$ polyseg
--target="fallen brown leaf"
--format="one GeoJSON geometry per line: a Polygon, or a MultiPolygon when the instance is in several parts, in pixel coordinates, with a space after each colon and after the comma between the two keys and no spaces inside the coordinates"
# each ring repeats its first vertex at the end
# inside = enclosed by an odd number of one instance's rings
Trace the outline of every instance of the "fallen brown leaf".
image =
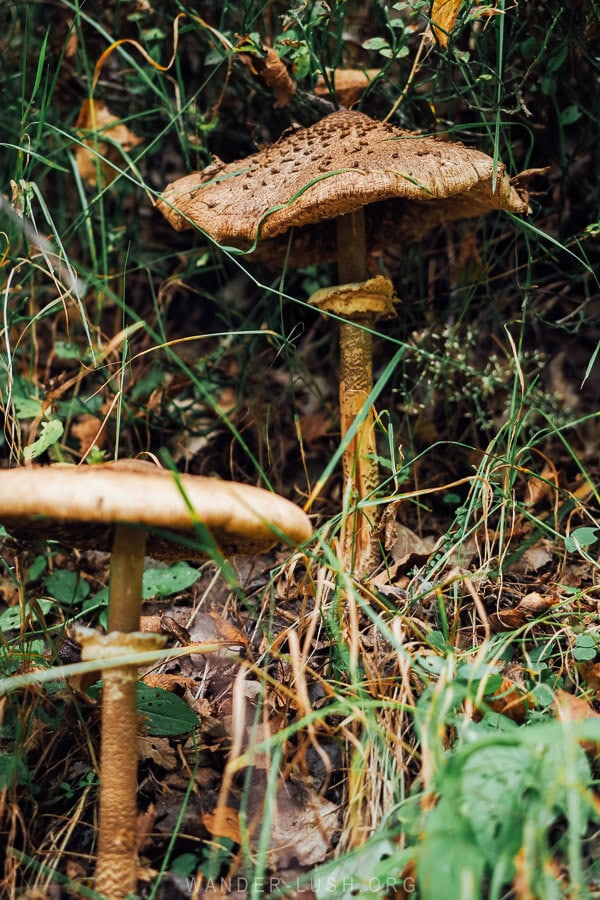
{"type": "Polygon", "coordinates": [[[448,37],[453,28],[463,0],[433,0],[431,10],[431,24],[433,32],[437,41],[441,46],[446,47],[448,43],[448,37]]]}
{"type": "MultiPolygon", "coordinates": [[[[207,613],[199,612],[193,616],[193,622],[189,625],[188,630],[191,641],[195,643],[223,643],[223,650],[227,656],[229,651],[237,652],[247,649],[249,644],[248,638],[237,628],[217,614],[212,612],[207,613]]],[[[215,655],[220,655],[221,651],[215,651],[215,655]]]]}
{"type": "Polygon", "coordinates": [[[142,679],[149,687],[158,688],[169,691],[173,691],[179,688],[188,688],[195,690],[198,686],[197,681],[191,677],[177,674],[169,674],[163,673],[161,674],[147,674],[142,679]]]}
{"type": "Polygon", "coordinates": [[[299,423],[301,435],[304,443],[308,446],[321,438],[331,434],[333,428],[331,419],[323,410],[300,416],[299,423]]]}
{"type": "Polygon", "coordinates": [[[136,822],[136,841],[138,849],[144,846],[152,834],[156,817],[154,804],[150,803],[145,811],[138,814],[136,822]]]}
{"type": "MultiPolygon", "coordinates": [[[[311,866],[323,861],[331,850],[332,840],[339,825],[339,810],[337,805],[325,799],[309,785],[297,778],[291,778],[278,786],[275,803],[275,809],[269,835],[269,866],[274,871],[284,871],[292,866],[311,866]]],[[[248,811],[250,820],[258,822],[263,820],[267,771],[257,770],[254,776],[248,811]]]]}
{"type": "Polygon", "coordinates": [[[397,521],[398,503],[390,503],[385,509],[381,519],[380,530],[388,559],[385,576],[388,582],[394,579],[398,573],[413,565],[423,563],[429,558],[435,547],[435,539],[427,537],[423,539],[406,526],[397,521]]]}
{"type": "Polygon", "coordinates": [[[496,712],[505,716],[517,722],[522,722],[525,718],[527,711],[534,706],[527,693],[520,686],[510,679],[503,677],[501,686],[492,696],[492,698],[486,698],[486,702],[489,707],[496,712]]]}
{"type": "Polygon", "coordinates": [[[139,760],[151,759],[155,764],[160,766],[168,771],[172,771],[177,767],[178,761],[175,751],[166,737],[162,737],[143,735],[138,735],[138,744],[139,760]]]}
{"type": "Polygon", "coordinates": [[[143,141],[142,139],[129,130],[126,125],[113,115],[105,103],[101,101],[87,99],[82,104],[77,121],[76,126],[82,137],[83,145],[77,145],[75,151],[76,162],[81,177],[92,186],[97,186],[99,170],[102,178],[103,186],[112,182],[118,173],[118,168],[122,168],[124,163],[123,153],[119,152],[119,146],[126,154],[143,141]],[[110,142],[102,139],[110,137],[110,142]]]}
{"type": "Polygon", "coordinates": [[[558,473],[555,466],[551,462],[547,462],[539,475],[531,475],[528,479],[525,491],[525,501],[529,507],[536,507],[543,501],[551,501],[556,497],[556,493],[558,486],[558,473]]]}
{"type": "Polygon", "coordinates": [[[81,415],[76,420],[71,427],[70,432],[72,437],[76,439],[79,443],[79,450],[82,455],[86,455],[93,446],[102,449],[106,443],[106,434],[103,428],[104,421],[95,416],[91,415],[81,415]]]}
{"type": "Polygon", "coordinates": [[[531,592],[522,599],[515,607],[494,613],[489,616],[489,624],[493,631],[498,632],[514,630],[534,618],[542,614],[559,602],[559,598],[554,594],[542,595],[537,592],[531,592]]]}
{"type": "MultiPolygon", "coordinates": [[[[600,717],[600,713],[595,710],[588,701],[583,698],[560,689],[556,691],[554,703],[557,719],[562,722],[575,722],[590,718],[596,718],[600,717]]],[[[597,743],[593,741],[580,741],[581,745],[585,752],[597,756],[599,748],[597,743]]]]}
{"type": "Polygon", "coordinates": [[[276,109],[287,105],[295,94],[296,90],[296,86],[289,74],[285,65],[277,53],[273,48],[267,48],[266,55],[262,69],[262,76],[267,86],[273,90],[276,99],[273,105],[276,109]]]}
{"type": "Polygon", "coordinates": [[[594,662],[590,662],[588,663],[579,663],[577,669],[587,685],[593,689],[598,694],[600,691],[600,663],[594,662]]]}
{"type": "Polygon", "coordinates": [[[209,833],[214,837],[226,837],[237,843],[241,843],[241,837],[238,812],[234,809],[230,807],[219,807],[213,812],[206,813],[202,815],[202,822],[209,833]]]}

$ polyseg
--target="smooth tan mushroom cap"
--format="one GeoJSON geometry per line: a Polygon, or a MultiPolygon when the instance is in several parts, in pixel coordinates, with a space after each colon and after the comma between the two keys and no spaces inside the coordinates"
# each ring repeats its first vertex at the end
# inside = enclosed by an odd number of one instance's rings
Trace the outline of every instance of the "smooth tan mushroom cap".
{"type": "Polygon", "coordinates": [[[339,110],[309,128],[301,129],[243,160],[225,164],[216,163],[201,172],[192,173],[167,186],[157,206],[177,231],[198,226],[218,242],[247,250],[258,237],[262,242],[298,228],[337,218],[360,207],[389,200],[399,201],[393,212],[396,239],[417,239],[433,226],[444,221],[480,215],[497,208],[523,213],[528,205],[511,185],[503,165],[485,154],[456,142],[447,142],[406,132],[355,111],[339,110]]]}
{"type": "MultiPolygon", "coordinates": [[[[55,539],[74,547],[111,548],[114,523],[124,523],[164,529],[194,537],[194,522],[201,522],[210,532],[220,549],[227,554],[262,553],[283,539],[294,545],[309,539],[312,533],[310,521],[304,512],[292,502],[261,488],[202,476],[182,475],[176,480],[172,473],[145,461],[132,460],[81,467],[63,465],[22,467],[0,471],[0,523],[10,529],[18,528],[25,537],[55,539]]],[[[197,554],[185,546],[176,550],[174,544],[149,534],[147,554],[159,558],[192,558],[197,554]]]]}

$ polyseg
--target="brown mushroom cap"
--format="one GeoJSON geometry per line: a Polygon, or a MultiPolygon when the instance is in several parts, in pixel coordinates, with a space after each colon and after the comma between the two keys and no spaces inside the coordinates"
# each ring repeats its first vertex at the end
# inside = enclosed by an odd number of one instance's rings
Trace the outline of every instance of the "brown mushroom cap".
{"type": "MultiPolygon", "coordinates": [[[[281,540],[297,544],[309,539],[312,533],[310,521],[304,512],[292,502],[261,488],[202,476],[182,475],[176,479],[171,472],[139,459],[81,467],[62,465],[22,467],[0,471],[0,523],[28,538],[55,539],[70,546],[111,550],[115,523],[130,524],[162,529],[194,537],[194,523],[199,522],[209,531],[219,548],[227,555],[265,552],[281,540]]],[[[179,546],[150,533],[146,553],[157,558],[193,558],[201,555],[185,545],[179,546]]]]}
{"type": "MultiPolygon", "coordinates": [[[[177,230],[198,226],[218,242],[247,250],[257,239],[268,241],[290,230],[334,219],[366,205],[384,204],[386,228],[366,228],[372,239],[369,246],[395,240],[417,239],[440,222],[480,215],[496,208],[522,213],[528,205],[511,185],[503,165],[481,152],[458,143],[417,135],[377,121],[357,111],[339,110],[307,128],[300,129],[246,159],[226,164],[216,163],[169,184],[157,206],[177,230]]],[[[322,244],[335,248],[335,239],[322,244]]],[[[381,214],[375,215],[381,226],[381,214]]]]}

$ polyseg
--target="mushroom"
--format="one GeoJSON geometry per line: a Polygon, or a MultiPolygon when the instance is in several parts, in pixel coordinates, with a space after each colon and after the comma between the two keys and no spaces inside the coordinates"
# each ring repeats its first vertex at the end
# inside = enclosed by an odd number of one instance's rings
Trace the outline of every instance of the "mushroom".
{"type": "MultiPolygon", "coordinates": [[[[278,266],[289,243],[289,264],[303,265],[336,259],[340,284],[346,287],[328,302],[327,309],[346,320],[340,323],[340,412],[342,440],[372,389],[372,325],[382,310],[382,293],[388,293],[383,312],[390,314],[394,290],[368,281],[367,249],[419,239],[432,227],[447,221],[478,216],[495,209],[526,212],[528,203],[512,186],[502,165],[483,153],[462,144],[414,134],[374,120],[360,112],[341,109],[313,125],[296,131],[245,159],[225,164],[218,161],[167,186],[158,202],[159,209],[177,230],[198,226],[219,244],[252,251],[255,258],[278,266]],[[361,298],[356,311],[351,310],[360,286],[361,298]],[[282,237],[294,228],[290,242],[282,237]]],[[[374,432],[374,413],[369,409],[353,440],[346,443],[343,459],[344,485],[350,481],[359,502],[371,493],[379,481],[374,432]]],[[[353,522],[357,540],[356,568],[360,570],[372,554],[371,523],[358,514],[353,522]]]]}
{"type": "MultiPolygon", "coordinates": [[[[293,503],[262,488],[198,476],[176,474],[145,461],[132,460],[81,467],[62,465],[22,467],[0,471],[0,522],[19,538],[55,540],[73,547],[112,550],[108,623],[108,634],[84,640],[84,657],[105,660],[157,646],[156,636],[139,634],[144,553],[158,559],[206,558],[208,552],[197,543],[206,540],[226,555],[263,553],[281,541],[295,546],[311,538],[312,529],[307,515],[293,503]],[[155,527],[169,533],[154,534],[155,527]]],[[[137,770],[136,669],[134,665],[103,668],[104,681],[99,833],[95,889],[113,900],[135,893],[137,881],[137,855],[135,843],[137,770]]]]}

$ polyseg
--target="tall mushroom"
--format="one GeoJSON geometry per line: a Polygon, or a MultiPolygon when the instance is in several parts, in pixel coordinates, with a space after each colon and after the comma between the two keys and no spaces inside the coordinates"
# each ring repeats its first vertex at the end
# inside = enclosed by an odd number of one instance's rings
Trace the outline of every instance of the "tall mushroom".
{"type": "MultiPolygon", "coordinates": [[[[368,280],[367,249],[419,239],[434,226],[452,220],[478,216],[495,209],[525,212],[528,204],[511,185],[503,166],[481,152],[458,143],[424,137],[374,120],[358,111],[339,110],[310,127],[297,130],[246,159],[225,164],[218,161],[167,186],[157,206],[177,230],[198,226],[218,243],[254,252],[255,259],[277,264],[283,258],[281,237],[294,228],[289,259],[294,264],[303,266],[337,258],[338,276],[342,289],[336,287],[328,299],[315,298],[346,321],[340,324],[340,412],[342,440],[372,388],[372,342],[370,330],[377,315],[392,310],[393,290],[389,281],[384,289],[382,279],[368,280]]],[[[344,485],[350,480],[360,501],[378,485],[373,412],[369,409],[353,440],[347,443],[343,459],[344,485]]],[[[357,541],[356,568],[360,571],[370,554],[370,523],[360,514],[354,521],[357,541]]]]}
{"type": "MultiPolygon", "coordinates": [[[[0,471],[0,522],[15,534],[31,539],[54,539],[68,546],[112,550],[108,634],[87,639],[83,649],[86,658],[105,660],[156,647],[155,636],[139,634],[144,553],[159,559],[200,558],[207,555],[200,542],[206,538],[226,556],[264,552],[281,541],[294,546],[310,538],[312,531],[308,516],[290,501],[256,487],[199,476],[177,475],[144,461],[127,461],[84,467],[65,465],[24,467],[0,471]],[[152,529],[168,530],[168,534],[155,534],[152,529]],[[194,538],[201,540],[195,549],[194,538]]],[[[137,760],[136,667],[128,665],[104,669],[99,835],[95,889],[112,900],[120,900],[137,890],[137,855],[135,841],[137,760]]]]}

